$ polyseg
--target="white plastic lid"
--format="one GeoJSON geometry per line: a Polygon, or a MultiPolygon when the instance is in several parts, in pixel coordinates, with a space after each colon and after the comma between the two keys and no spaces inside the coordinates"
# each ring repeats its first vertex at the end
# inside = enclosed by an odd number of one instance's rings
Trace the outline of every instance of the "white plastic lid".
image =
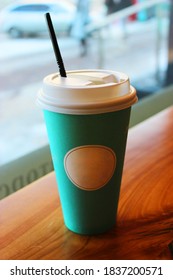
{"type": "Polygon", "coordinates": [[[43,83],[43,88],[39,91],[37,99],[37,104],[42,108],[50,111],[68,114],[96,114],[108,112],[121,110],[129,107],[134,104],[137,100],[136,91],[130,84],[129,79],[127,75],[119,72],[100,70],[81,70],[77,71],[71,71],[67,72],[67,78],[63,78],[56,73],[50,75],[44,78],[43,83]]]}

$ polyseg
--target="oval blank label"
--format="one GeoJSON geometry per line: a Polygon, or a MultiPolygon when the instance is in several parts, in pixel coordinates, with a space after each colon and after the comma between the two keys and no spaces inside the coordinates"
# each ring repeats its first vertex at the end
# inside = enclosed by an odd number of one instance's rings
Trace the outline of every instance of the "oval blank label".
{"type": "Polygon", "coordinates": [[[86,146],[80,146],[75,148],[71,150],[65,155],[64,162],[65,170],[70,180],[78,187],[82,189],[90,191],[98,189],[106,185],[113,175],[116,165],[116,156],[113,150],[105,146],[97,145],[88,145],[86,146]]]}

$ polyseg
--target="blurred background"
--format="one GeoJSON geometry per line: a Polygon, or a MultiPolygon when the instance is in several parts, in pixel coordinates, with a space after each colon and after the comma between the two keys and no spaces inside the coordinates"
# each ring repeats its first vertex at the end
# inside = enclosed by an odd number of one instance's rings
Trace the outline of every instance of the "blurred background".
{"type": "Polygon", "coordinates": [[[172,1],[139,0],[127,1],[116,0],[112,1],[96,0],[81,0],[83,7],[76,0],[36,1],[24,1],[0,0],[0,65],[0,129],[1,133],[0,142],[0,165],[6,164],[47,144],[48,140],[41,110],[36,106],[35,102],[37,93],[41,87],[42,80],[46,75],[58,71],[44,16],[45,12],[50,12],[54,24],[66,70],[90,68],[110,69],[124,72],[129,75],[132,85],[136,87],[138,92],[139,102],[163,88],[173,83],[172,65],[173,57],[172,15],[172,1]],[[79,14],[82,13],[83,23],[79,14]]]}

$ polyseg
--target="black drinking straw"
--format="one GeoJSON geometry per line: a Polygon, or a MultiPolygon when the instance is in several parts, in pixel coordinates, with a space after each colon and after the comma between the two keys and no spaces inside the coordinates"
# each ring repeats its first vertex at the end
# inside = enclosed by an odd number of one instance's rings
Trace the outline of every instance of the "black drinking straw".
{"type": "Polygon", "coordinates": [[[49,33],[52,43],[56,59],[59,69],[59,70],[61,77],[67,77],[66,72],[62,58],[58,44],[55,33],[51,18],[49,13],[46,13],[45,15],[49,31],[49,33]]]}

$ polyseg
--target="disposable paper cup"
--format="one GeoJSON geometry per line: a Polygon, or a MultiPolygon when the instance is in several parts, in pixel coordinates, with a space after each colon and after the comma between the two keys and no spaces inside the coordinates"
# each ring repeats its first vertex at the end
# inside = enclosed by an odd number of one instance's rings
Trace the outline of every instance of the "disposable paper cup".
{"type": "Polygon", "coordinates": [[[125,152],[131,106],[137,101],[136,92],[134,88],[130,85],[129,79],[125,74],[117,72],[100,70],[81,70],[67,72],[67,78],[62,78],[55,74],[51,74],[44,79],[43,86],[38,95],[37,102],[39,106],[43,109],[57,182],[63,213],[65,224],[68,229],[80,234],[97,234],[107,231],[115,225],[125,152]]]}

